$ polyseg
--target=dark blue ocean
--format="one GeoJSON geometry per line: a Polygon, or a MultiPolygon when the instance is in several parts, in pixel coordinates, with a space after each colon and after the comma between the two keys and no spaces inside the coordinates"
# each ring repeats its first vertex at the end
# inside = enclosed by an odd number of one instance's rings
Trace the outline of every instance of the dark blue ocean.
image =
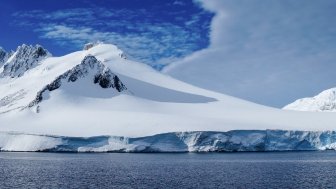
{"type": "Polygon", "coordinates": [[[179,154],[175,153],[170,154],[166,153],[157,154],[153,153],[126,154],[110,153],[5,153],[0,153],[0,188],[125,188],[223,188],[336,188],[336,152],[330,151],[323,152],[285,152],[263,153],[183,153],[179,154]]]}

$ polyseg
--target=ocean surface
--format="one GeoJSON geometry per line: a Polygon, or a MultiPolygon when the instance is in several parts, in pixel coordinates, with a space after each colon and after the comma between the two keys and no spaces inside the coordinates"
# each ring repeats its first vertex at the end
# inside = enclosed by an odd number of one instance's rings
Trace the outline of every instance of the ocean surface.
{"type": "Polygon", "coordinates": [[[248,153],[160,153],[137,153],[133,154],[123,153],[40,153],[0,153],[0,188],[125,188],[248,188],[336,188],[336,152],[332,151],[322,152],[290,152],[248,153]]]}

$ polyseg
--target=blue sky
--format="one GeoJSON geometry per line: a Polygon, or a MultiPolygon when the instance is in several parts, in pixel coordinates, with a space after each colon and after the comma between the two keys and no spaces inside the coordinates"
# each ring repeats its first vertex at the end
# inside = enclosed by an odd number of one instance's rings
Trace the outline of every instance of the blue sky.
{"type": "Polygon", "coordinates": [[[209,25],[214,14],[204,9],[197,3],[195,3],[191,0],[166,0],[162,1],[154,0],[132,0],[128,1],[122,0],[89,1],[85,0],[61,0],[53,1],[35,0],[28,3],[26,1],[2,0],[1,3],[2,10],[0,14],[1,36],[0,41],[0,45],[7,49],[14,49],[19,45],[23,43],[34,44],[38,43],[44,46],[55,55],[62,55],[82,48],[83,44],[90,41],[100,40],[105,42],[114,43],[122,49],[133,59],[150,64],[156,68],[160,68],[167,63],[187,55],[195,51],[205,48],[209,45],[209,25]]]}

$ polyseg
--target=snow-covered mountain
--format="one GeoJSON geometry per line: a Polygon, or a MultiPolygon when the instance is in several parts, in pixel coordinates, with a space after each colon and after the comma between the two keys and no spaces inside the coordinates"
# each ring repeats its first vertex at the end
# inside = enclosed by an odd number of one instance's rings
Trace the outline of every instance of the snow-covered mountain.
{"type": "Polygon", "coordinates": [[[326,90],[317,95],[313,97],[299,99],[292,103],[285,106],[283,109],[290,110],[304,111],[321,112],[336,112],[336,88],[332,88],[327,90],[326,90]]]}
{"type": "MultiPolygon", "coordinates": [[[[39,146],[39,137],[48,136],[47,141],[51,142],[55,139],[54,135],[67,136],[58,140],[64,141],[56,145],[64,145],[68,136],[87,137],[103,135],[116,136],[121,136],[138,142],[126,144],[146,146],[148,141],[141,137],[164,133],[197,131],[207,133],[211,131],[217,131],[211,134],[211,145],[228,138],[220,133],[232,130],[243,130],[250,131],[251,141],[257,140],[262,135],[254,134],[256,130],[262,130],[273,129],[310,131],[333,130],[336,123],[336,118],[333,114],[290,111],[286,111],[263,106],[232,97],[193,86],[156,71],[147,65],[126,59],[123,52],[114,45],[98,43],[85,45],[84,50],[75,52],[61,57],[52,57],[50,53],[41,46],[31,46],[23,45],[6,61],[0,69],[0,131],[5,132],[0,137],[0,149],[10,149],[19,149],[27,144],[35,144],[39,146]],[[31,133],[35,135],[13,135],[7,132],[31,133]],[[127,137],[140,137],[135,140],[127,137]],[[31,142],[22,142],[26,139],[31,142]]],[[[85,145],[103,146],[107,142],[94,137],[91,141],[78,144],[85,145]]],[[[157,142],[165,143],[165,138],[158,140],[154,137],[150,141],[151,145],[157,142]]],[[[243,143],[234,136],[231,136],[232,142],[243,143]]],[[[302,139],[310,133],[302,133],[302,139]]],[[[171,135],[158,135],[166,138],[171,135]]],[[[120,144],[112,142],[113,146],[120,144]]],[[[42,144],[49,144],[45,140],[42,144]]]]}
{"type": "MultiPolygon", "coordinates": [[[[117,76],[104,64],[89,53],[79,59],[71,60],[65,59],[53,58],[49,52],[40,45],[33,46],[21,45],[17,50],[5,63],[0,74],[1,83],[0,114],[3,113],[15,110],[20,110],[21,111],[28,108],[34,108],[39,109],[38,104],[43,100],[49,98],[49,93],[59,88],[63,89],[68,87],[72,90],[77,91],[76,86],[68,86],[68,83],[82,83],[77,86],[90,93],[90,84],[95,84],[105,89],[112,88],[109,90],[104,91],[113,94],[126,90],[126,88],[117,76]]],[[[96,91],[97,95],[101,94],[100,91],[96,91]]]]}
{"type": "Polygon", "coordinates": [[[18,47],[14,54],[12,55],[6,53],[7,57],[6,62],[4,62],[3,70],[2,71],[0,75],[0,77],[4,77],[9,76],[13,78],[14,77],[19,77],[23,75],[27,70],[34,68],[37,64],[38,62],[47,57],[51,56],[51,54],[41,46],[39,45],[34,46],[30,46],[23,44],[23,45],[18,47]]]}

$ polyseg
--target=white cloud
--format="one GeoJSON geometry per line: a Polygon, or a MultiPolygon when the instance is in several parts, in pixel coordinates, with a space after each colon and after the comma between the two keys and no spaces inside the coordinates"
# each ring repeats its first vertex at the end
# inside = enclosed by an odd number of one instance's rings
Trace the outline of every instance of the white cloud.
{"type": "MultiPolygon", "coordinates": [[[[202,22],[200,17],[205,11],[193,15],[190,20],[185,21],[185,17],[181,19],[186,24],[176,24],[173,22],[159,22],[150,11],[143,9],[130,10],[126,9],[110,9],[99,7],[94,8],[81,8],[69,9],[47,12],[39,10],[35,10],[26,12],[19,12],[12,14],[16,19],[15,25],[22,25],[31,27],[35,27],[34,31],[40,34],[41,38],[53,40],[59,44],[69,47],[74,46],[78,49],[85,43],[91,41],[99,40],[115,44],[128,53],[129,57],[153,65],[163,65],[189,54],[200,48],[198,43],[205,38],[199,34],[204,28],[199,28],[198,23],[202,22]]],[[[173,18],[178,17],[176,12],[172,12],[170,16],[173,18]]]]}
{"type": "Polygon", "coordinates": [[[186,4],[182,1],[176,0],[173,2],[173,5],[181,5],[182,6],[186,4]]]}
{"type": "Polygon", "coordinates": [[[207,9],[216,13],[211,25],[211,43],[209,48],[195,53],[167,67],[164,71],[178,78],[194,84],[200,86],[260,103],[280,107],[298,98],[312,95],[327,88],[336,86],[336,82],[334,78],[334,70],[336,70],[336,39],[335,35],[336,25],[332,20],[335,12],[329,7],[336,2],[330,1],[319,2],[315,1],[291,1],[287,0],[279,1],[236,1],[202,0],[202,5],[207,9]]]}
{"type": "MultiPolygon", "coordinates": [[[[155,50],[157,54],[170,54],[170,49],[166,47],[172,43],[178,43],[184,40],[183,35],[179,37],[183,31],[173,26],[168,26],[169,29],[173,29],[177,32],[177,36],[175,37],[167,34],[172,31],[170,31],[165,28],[165,24],[162,26],[148,26],[149,30],[148,32],[143,32],[142,35],[134,34],[122,34],[114,32],[102,32],[89,27],[76,27],[64,25],[55,25],[49,24],[37,29],[37,31],[43,33],[42,38],[53,39],[61,45],[75,45],[81,47],[87,42],[100,40],[109,43],[116,44],[127,53],[127,49],[132,49],[131,59],[136,54],[138,59],[142,57],[144,62],[148,58],[147,56],[155,50]],[[158,33],[159,37],[155,40],[151,39],[153,37],[153,33],[158,33]]],[[[177,59],[177,57],[165,56],[167,57],[161,57],[157,64],[164,65],[169,63],[169,61],[173,61],[177,59]]],[[[191,46],[185,46],[185,48],[175,49],[176,53],[184,54],[190,52],[193,47],[191,46]]]]}

